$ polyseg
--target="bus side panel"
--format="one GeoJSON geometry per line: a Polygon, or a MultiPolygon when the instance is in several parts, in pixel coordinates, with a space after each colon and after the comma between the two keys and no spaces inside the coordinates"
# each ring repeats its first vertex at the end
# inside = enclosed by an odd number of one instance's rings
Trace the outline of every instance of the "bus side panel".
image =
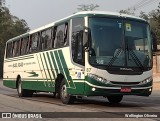
{"type": "Polygon", "coordinates": [[[73,63],[71,60],[70,50],[69,47],[66,47],[61,50],[54,51],[55,58],[57,62],[57,68],[60,72],[60,73],[64,75],[66,83],[67,88],[67,92],[70,94],[75,95],[83,95],[84,93],[84,69],[79,67],[74,64],[73,63]]]}
{"type": "Polygon", "coordinates": [[[42,81],[36,80],[38,81],[32,81],[24,80],[22,83],[22,88],[25,89],[33,90],[37,91],[41,91],[54,92],[55,90],[55,88],[53,87],[45,86],[44,82],[42,81]]]}
{"type": "Polygon", "coordinates": [[[49,66],[49,58],[47,57],[47,53],[49,52],[41,52],[39,53],[35,53],[34,55],[34,59],[30,61],[29,65],[27,66],[26,70],[29,70],[23,73],[23,77],[22,88],[27,89],[39,91],[47,91],[54,92],[55,90],[55,83],[54,81],[55,79],[51,73],[52,73],[52,71],[50,67],[49,66]]]}
{"type": "Polygon", "coordinates": [[[22,88],[25,89],[33,90],[46,91],[53,91],[55,90],[54,85],[54,83],[50,77],[50,79],[46,73],[52,70],[47,70],[46,65],[43,64],[45,59],[44,60],[45,56],[43,56],[43,52],[42,54],[33,54],[16,57],[7,59],[5,59],[4,64],[4,77],[3,82],[4,86],[6,86],[12,88],[16,88],[16,80],[18,76],[18,74],[21,78],[22,84],[22,88]]]}
{"type": "Polygon", "coordinates": [[[67,90],[69,94],[78,95],[83,95],[84,93],[84,69],[74,64],[71,60],[70,51],[69,47],[65,47],[62,49],[57,49],[33,54],[16,57],[7,59],[5,59],[4,68],[4,85],[8,87],[15,88],[16,88],[16,79],[19,74],[21,77],[22,84],[22,88],[25,89],[43,91],[49,91],[54,92],[55,90],[55,81],[57,77],[58,74],[62,74],[65,78],[67,87],[67,90]]]}
{"type": "Polygon", "coordinates": [[[12,71],[13,65],[14,64],[10,61],[6,61],[5,59],[4,64],[4,65],[3,69],[4,67],[3,71],[4,69],[3,76],[3,85],[10,88],[16,89],[16,77],[18,77],[14,75],[17,74],[12,71]]]}
{"type": "Polygon", "coordinates": [[[14,80],[7,79],[3,79],[3,85],[10,88],[16,89],[16,81],[14,80]]]}

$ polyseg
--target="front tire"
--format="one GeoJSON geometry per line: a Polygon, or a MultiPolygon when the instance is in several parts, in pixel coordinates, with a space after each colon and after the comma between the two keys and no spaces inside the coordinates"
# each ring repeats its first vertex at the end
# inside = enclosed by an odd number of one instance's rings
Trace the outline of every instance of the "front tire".
{"type": "Polygon", "coordinates": [[[22,86],[22,82],[20,77],[18,80],[17,90],[19,98],[20,97],[32,97],[33,93],[33,91],[31,90],[23,89],[22,86]]]}
{"type": "Polygon", "coordinates": [[[108,101],[111,103],[120,103],[122,101],[123,97],[123,95],[117,95],[113,96],[107,96],[108,101]]]}
{"type": "Polygon", "coordinates": [[[75,99],[75,96],[70,96],[67,92],[67,88],[65,82],[65,80],[63,79],[60,86],[60,98],[62,102],[62,103],[67,104],[73,104],[75,99]]]}

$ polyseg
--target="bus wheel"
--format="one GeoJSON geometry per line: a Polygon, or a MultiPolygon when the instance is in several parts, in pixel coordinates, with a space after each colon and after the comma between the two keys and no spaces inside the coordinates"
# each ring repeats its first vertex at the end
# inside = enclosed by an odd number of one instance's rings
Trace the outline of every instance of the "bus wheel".
{"type": "Polygon", "coordinates": [[[70,96],[67,92],[66,83],[65,85],[65,80],[63,79],[60,86],[60,98],[62,102],[62,103],[67,104],[73,104],[75,99],[75,96],[70,96]]]}
{"type": "Polygon", "coordinates": [[[32,97],[33,93],[33,91],[32,90],[22,89],[22,82],[20,78],[18,80],[17,90],[19,98],[20,97],[32,97]]]}
{"type": "Polygon", "coordinates": [[[114,96],[107,96],[108,101],[111,103],[120,103],[123,98],[123,95],[116,95],[114,96]]]}

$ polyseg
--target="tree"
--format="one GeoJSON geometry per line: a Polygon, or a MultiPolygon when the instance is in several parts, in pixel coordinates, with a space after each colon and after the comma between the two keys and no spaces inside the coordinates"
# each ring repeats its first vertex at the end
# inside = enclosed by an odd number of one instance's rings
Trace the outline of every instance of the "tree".
{"type": "Polygon", "coordinates": [[[145,12],[141,11],[139,17],[145,19],[147,21],[149,21],[149,17],[145,12]]]}
{"type": "Polygon", "coordinates": [[[9,41],[9,39],[24,33],[28,31],[29,29],[29,28],[25,20],[21,19],[18,18],[18,17],[11,15],[9,10],[6,6],[5,8],[5,2],[4,0],[0,0],[0,46],[1,44],[0,49],[0,78],[2,78],[3,72],[3,57],[5,48],[5,44],[8,39],[9,41]]]}
{"type": "Polygon", "coordinates": [[[88,5],[83,4],[79,5],[78,6],[80,7],[76,9],[79,11],[92,11],[99,7],[99,5],[95,4],[97,5],[92,4],[88,5]]]}
{"type": "Polygon", "coordinates": [[[157,39],[157,44],[160,44],[160,2],[159,5],[157,9],[153,10],[149,13],[149,21],[151,28],[152,31],[155,35],[157,39]]]}
{"type": "Polygon", "coordinates": [[[5,2],[5,0],[0,0],[0,10],[2,10],[4,6],[5,2]]]}
{"type": "Polygon", "coordinates": [[[128,8],[129,9],[121,10],[118,12],[121,13],[131,15],[135,15],[134,10],[132,10],[128,8]]]}
{"type": "MultiPolygon", "coordinates": [[[[154,35],[157,40],[157,44],[160,44],[160,4],[159,2],[158,8],[154,10],[153,10],[147,14],[146,13],[141,11],[139,17],[143,18],[144,19],[149,22],[149,23],[151,27],[152,34],[154,35]]],[[[136,15],[134,14],[135,10],[133,9],[128,9],[124,10],[121,10],[118,12],[131,15],[136,15]]]]}

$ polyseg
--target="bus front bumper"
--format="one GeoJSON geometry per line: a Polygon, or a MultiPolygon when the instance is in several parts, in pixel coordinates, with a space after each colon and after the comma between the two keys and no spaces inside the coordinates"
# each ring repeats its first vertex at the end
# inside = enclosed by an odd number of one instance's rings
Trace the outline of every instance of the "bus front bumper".
{"type": "Polygon", "coordinates": [[[118,95],[134,95],[143,96],[147,96],[151,95],[152,91],[152,82],[149,83],[144,85],[132,86],[112,86],[114,85],[102,86],[103,85],[99,86],[90,84],[85,84],[85,89],[84,93],[86,93],[83,95],[90,96],[103,96],[118,95]]]}

